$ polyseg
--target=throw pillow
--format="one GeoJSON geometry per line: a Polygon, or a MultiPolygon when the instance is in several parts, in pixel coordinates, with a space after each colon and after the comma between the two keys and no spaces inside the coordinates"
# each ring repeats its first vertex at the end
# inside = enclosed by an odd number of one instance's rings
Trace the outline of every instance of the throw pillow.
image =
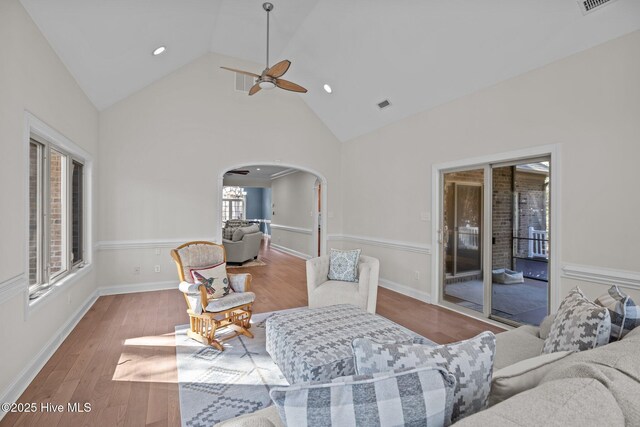
{"type": "Polygon", "coordinates": [[[366,338],[355,339],[352,344],[357,373],[366,375],[396,369],[404,369],[425,366],[433,366],[441,368],[454,374],[457,380],[454,391],[454,401],[451,421],[455,422],[485,408],[487,404],[489,395],[495,350],[495,335],[488,330],[471,339],[452,344],[437,346],[414,344],[381,344],[366,338]]]}
{"type": "Polygon", "coordinates": [[[358,282],[358,264],[361,252],[361,249],[344,251],[335,249],[331,249],[329,266],[328,279],[331,280],[354,282],[358,282]]]}
{"type": "Polygon", "coordinates": [[[431,367],[422,367],[417,369],[379,373],[371,375],[339,377],[328,383],[307,383],[285,387],[275,387],[270,391],[270,395],[285,425],[292,427],[319,426],[357,427],[395,426],[448,426],[450,422],[455,377],[443,369],[431,367]]]}
{"type": "Polygon", "coordinates": [[[223,263],[218,265],[199,269],[192,269],[191,274],[195,284],[204,284],[209,298],[211,299],[215,299],[223,297],[233,292],[233,290],[229,283],[226,271],[226,264],[223,263]]]}
{"type": "Polygon", "coordinates": [[[232,240],[234,232],[239,227],[228,227],[230,226],[223,228],[223,239],[230,240],[232,240]]]}
{"type": "Polygon", "coordinates": [[[242,227],[240,227],[234,230],[231,240],[234,241],[241,241],[245,234],[249,234],[259,232],[259,227],[257,224],[253,224],[248,226],[242,227]]]}
{"type": "Polygon", "coordinates": [[[640,307],[636,305],[630,297],[614,285],[609,289],[607,294],[603,295],[596,299],[596,303],[608,309],[611,320],[611,327],[610,342],[616,341],[623,338],[624,336],[636,327],[640,326],[640,307]]]}
{"type": "Polygon", "coordinates": [[[543,347],[543,353],[550,353],[560,351],[581,351],[595,348],[608,343],[611,329],[611,323],[609,311],[605,308],[588,300],[579,288],[575,287],[562,302],[559,308],[543,347]]]}
{"type": "Polygon", "coordinates": [[[492,406],[509,398],[519,393],[533,388],[537,386],[548,372],[554,367],[554,363],[573,353],[565,351],[555,353],[545,354],[521,361],[497,371],[493,373],[490,396],[489,397],[489,406],[492,406]]]}

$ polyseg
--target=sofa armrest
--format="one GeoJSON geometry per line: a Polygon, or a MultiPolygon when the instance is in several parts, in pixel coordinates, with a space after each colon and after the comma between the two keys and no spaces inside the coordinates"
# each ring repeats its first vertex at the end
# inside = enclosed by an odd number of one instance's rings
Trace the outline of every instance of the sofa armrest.
{"type": "Polygon", "coordinates": [[[243,293],[251,291],[251,287],[252,275],[248,273],[239,273],[237,274],[228,274],[229,281],[231,286],[235,292],[243,293]]]}
{"type": "Polygon", "coordinates": [[[310,259],[306,261],[306,267],[307,283],[308,291],[310,292],[323,283],[328,282],[329,262],[329,256],[325,255],[317,258],[310,259]]]}

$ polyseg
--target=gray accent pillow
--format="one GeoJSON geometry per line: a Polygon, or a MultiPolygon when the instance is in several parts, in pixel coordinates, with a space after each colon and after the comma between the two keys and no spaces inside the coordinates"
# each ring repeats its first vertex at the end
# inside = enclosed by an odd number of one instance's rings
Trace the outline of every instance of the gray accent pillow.
{"type": "Polygon", "coordinates": [[[630,297],[614,285],[608,291],[608,293],[597,298],[595,302],[599,305],[608,309],[611,320],[611,326],[610,343],[623,338],[629,332],[640,325],[640,307],[636,305],[630,297]]]}
{"type": "Polygon", "coordinates": [[[438,346],[432,346],[416,344],[398,344],[380,343],[364,338],[355,339],[352,344],[357,374],[369,374],[396,369],[406,369],[423,366],[429,366],[438,367],[454,374],[456,378],[451,422],[455,422],[465,417],[484,409],[487,405],[490,390],[495,350],[495,335],[488,331],[480,334],[473,338],[456,343],[438,346]]]}
{"type": "Polygon", "coordinates": [[[542,353],[550,353],[560,351],[582,351],[591,349],[608,344],[611,330],[611,321],[608,309],[588,300],[579,287],[574,287],[562,302],[550,329],[549,335],[545,340],[542,353]]]}
{"type": "Polygon", "coordinates": [[[241,241],[245,234],[249,234],[254,233],[259,231],[259,228],[257,224],[253,224],[245,227],[240,227],[234,230],[231,241],[241,241]]]}
{"type": "Polygon", "coordinates": [[[344,250],[330,249],[330,257],[328,277],[329,280],[345,281],[350,282],[358,282],[358,264],[361,251],[360,249],[342,251],[344,250]]]}
{"type": "Polygon", "coordinates": [[[453,392],[456,381],[454,376],[443,369],[431,367],[423,367],[410,370],[392,371],[370,375],[339,377],[328,383],[307,383],[285,387],[275,387],[270,391],[270,395],[280,414],[282,420],[288,427],[325,426],[350,427],[403,426],[450,426],[453,392]]]}

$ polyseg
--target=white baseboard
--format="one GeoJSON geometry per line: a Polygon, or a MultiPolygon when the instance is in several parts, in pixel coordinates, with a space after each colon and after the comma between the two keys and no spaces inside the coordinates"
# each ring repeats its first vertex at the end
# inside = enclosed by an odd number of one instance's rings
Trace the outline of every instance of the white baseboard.
{"type": "Polygon", "coordinates": [[[130,284],[123,284],[101,287],[98,290],[100,296],[124,294],[142,292],[146,292],[163,290],[174,289],[178,289],[178,281],[174,280],[173,281],[153,282],[130,284]]]}
{"type": "Polygon", "coordinates": [[[412,288],[386,279],[380,278],[379,281],[379,286],[418,300],[427,303],[431,303],[431,297],[429,293],[412,288]]]}
{"type": "MultiPolygon", "coordinates": [[[[62,326],[52,337],[46,344],[22,370],[12,384],[7,387],[0,397],[0,402],[5,402],[12,403],[17,401],[20,396],[26,389],[40,371],[62,343],[96,301],[99,293],[95,290],[67,321],[62,326]]],[[[7,413],[0,411],[0,419],[7,413]]]]}
{"type": "Polygon", "coordinates": [[[279,245],[272,243],[270,243],[270,247],[272,248],[299,258],[306,260],[313,258],[313,256],[307,254],[279,245]]]}

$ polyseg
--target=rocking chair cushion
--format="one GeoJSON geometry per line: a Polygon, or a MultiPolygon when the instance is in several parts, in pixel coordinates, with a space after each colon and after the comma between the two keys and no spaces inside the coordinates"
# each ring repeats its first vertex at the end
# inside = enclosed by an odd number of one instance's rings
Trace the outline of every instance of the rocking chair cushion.
{"type": "Polygon", "coordinates": [[[241,293],[237,292],[238,293],[232,293],[224,297],[213,300],[210,300],[205,311],[214,313],[230,309],[236,307],[251,303],[255,300],[255,294],[252,292],[245,292],[241,293]]]}

